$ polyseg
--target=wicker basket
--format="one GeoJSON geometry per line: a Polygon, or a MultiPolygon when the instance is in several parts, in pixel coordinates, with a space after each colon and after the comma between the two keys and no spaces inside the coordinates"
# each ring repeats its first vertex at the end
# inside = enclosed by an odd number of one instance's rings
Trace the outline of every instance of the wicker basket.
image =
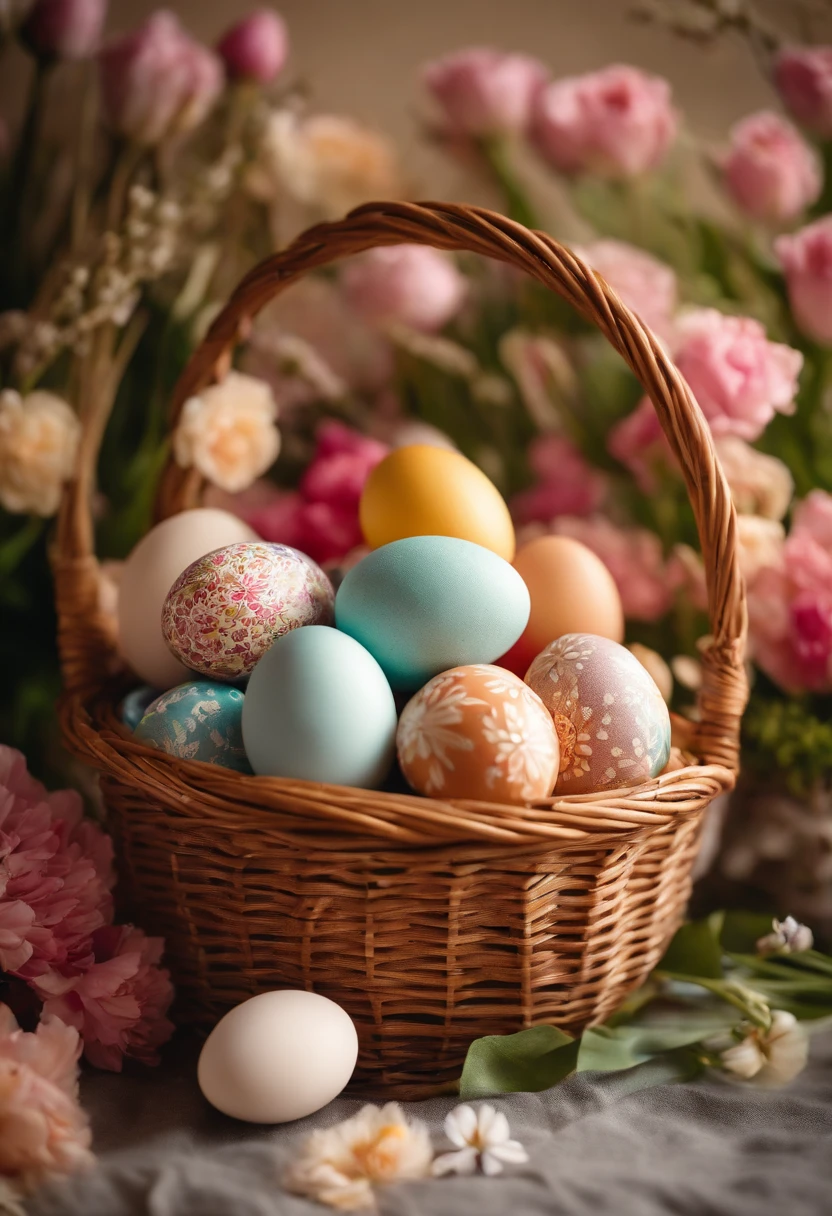
{"type": "MultiPolygon", "coordinates": [[[[684,913],[702,814],[712,798],[734,784],[746,687],[742,660],[745,630],[744,590],[737,562],[735,515],[704,418],[679,374],[653,337],[595,272],[552,239],[489,212],[463,205],[382,203],[360,208],[341,222],[315,227],[246,276],[192,359],[174,395],[172,422],[186,399],[227,372],[234,348],[261,307],[306,272],[374,246],[410,242],[486,255],[523,270],[570,302],[608,338],[648,391],[685,478],[701,533],[714,637],[704,657],[699,720],[684,758],[677,750],[665,775],[633,789],[550,799],[528,807],[459,802],[236,774],[224,768],[174,759],[136,743],[114,711],[124,684],[112,680],[113,628],[101,611],[89,507],[102,420],[87,420],[77,473],[62,503],[54,562],[65,692],[61,707],[63,729],[72,751],[99,770],[128,905],[147,930],[164,934],[178,992],[179,1020],[209,1026],[229,1007],[257,992],[281,986],[315,989],[344,1006],[359,1026],[360,1054],[355,1084],[368,1092],[416,1098],[436,1092],[458,1073],[472,1038],[550,1022],[573,1031],[606,1018],[653,967],[684,913]]],[[[197,504],[203,486],[198,475],[169,464],[162,481],[158,512],[164,517],[197,504]]]]}

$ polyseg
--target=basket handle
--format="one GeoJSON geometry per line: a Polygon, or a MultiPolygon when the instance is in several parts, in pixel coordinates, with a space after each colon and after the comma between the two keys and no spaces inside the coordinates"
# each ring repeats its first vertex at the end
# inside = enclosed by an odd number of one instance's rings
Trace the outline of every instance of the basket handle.
{"type": "MultiPolygon", "coordinates": [[[[544,232],[533,232],[501,215],[479,208],[455,204],[382,202],[359,207],[340,222],[317,225],[300,235],[288,248],[260,264],[243,279],[193,355],[175,390],[170,419],[173,428],[186,401],[210,384],[222,379],[229,369],[236,344],[248,337],[253,319],[267,303],[307,272],[376,246],[410,242],[446,250],[474,252],[520,268],[570,303],[582,317],[596,325],[638,378],[653,403],[667,439],[681,467],[694,510],[704,558],[712,639],[702,658],[703,676],[693,748],[706,763],[720,764],[735,773],[738,769],[740,720],[747,700],[747,683],[743,660],[747,624],[744,585],[739,565],[736,519],[730,493],[715,453],[709,428],[687,385],[654,336],[587,264],[544,232]]],[[[179,468],[171,457],[162,477],[157,506],[161,518],[197,504],[204,483],[196,470],[179,468]]]]}

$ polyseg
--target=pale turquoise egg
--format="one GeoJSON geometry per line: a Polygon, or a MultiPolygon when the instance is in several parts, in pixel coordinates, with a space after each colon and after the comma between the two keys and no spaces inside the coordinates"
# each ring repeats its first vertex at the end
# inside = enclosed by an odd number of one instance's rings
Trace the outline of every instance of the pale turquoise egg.
{"type": "Polygon", "coordinates": [[[368,555],[347,573],[336,595],[336,627],[360,642],[379,663],[395,690],[417,689],[438,673],[457,666],[493,662],[517,641],[529,620],[530,596],[523,579],[506,560],[490,550],[467,540],[442,536],[413,536],[387,544],[368,555]]]}
{"type": "Polygon", "coordinates": [[[241,720],[245,696],[240,690],[225,684],[191,680],[164,693],[151,703],[135,730],[135,737],[149,746],[180,758],[224,766],[245,773],[251,773],[242,740],[241,720]]]}

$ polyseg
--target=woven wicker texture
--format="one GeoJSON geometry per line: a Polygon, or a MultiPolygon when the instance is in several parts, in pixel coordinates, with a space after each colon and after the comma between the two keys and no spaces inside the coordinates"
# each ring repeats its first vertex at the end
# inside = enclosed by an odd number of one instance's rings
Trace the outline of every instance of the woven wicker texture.
{"type": "MultiPolygon", "coordinates": [[[[190,396],[227,373],[233,352],[262,306],[306,272],[376,245],[410,242],[479,253],[520,268],[567,300],[608,338],[649,393],[686,481],[699,527],[709,594],[712,640],[704,656],[699,722],[662,777],[630,790],[549,800],[527,807],[431,800],[400,794],[243,776],[222,768],[174,759],[139,745],[119,722],[115,708],[126,683],[117,674],[112,623],[101,614],[89,501],[103,419],[87,419],[77,473],[62,502],[54,560],[65,692],[60,715],[69,747],[100,771],[111,827],[117,839],[124,895],[133,914],[149,931],[164,933],[179,994],[179,1019],[209,1026],[230,1006],[257,992],[279,986],[312,988],[343,1004],[359,1026],[360,1052],[355,1084],[372,1093],[425,1097],[456,1076],[472,1038],[549,1022],[574,1030],[605,1018],[654,965],[684,912],[702,815],[710,800],[733,784],[738,763],[739,725],[747,694],[743,658],[746,621],[733,508],[705,421],[688,388],[659,344],[600,277],[552,238],[482,209],[444,204],[380,203],[360,208],[341,222],[313,228],[246,276],[193,357],[175,392],[170,423],[190,396]]],[[[199,503],[201,478],[171,463],[163,475],[158,505],[161,518],[199,503]]]]}

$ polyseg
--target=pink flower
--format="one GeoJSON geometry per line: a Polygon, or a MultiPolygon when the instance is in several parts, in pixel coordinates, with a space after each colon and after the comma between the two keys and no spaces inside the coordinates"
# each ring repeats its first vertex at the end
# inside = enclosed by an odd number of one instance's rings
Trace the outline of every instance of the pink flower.
{"type": "Polygon", "coordinates": [[[633,412],[612,427],[607,438],[607,447],[612,456],[630,470],[644,493],[653,493],[657,484],[657,471],[673,463],[673,456],[650,398],[644,397],[633,412]]]}
{"type": "Polygon", "coordinates": [[[524,131],[529,126],[534,98],[548,78],[549,72],[541,62],[526,55],[506,53],[486,48],[472,48],[447,55],[426,65],[422,74],[424,83],[442,107],[447,128],[454,133],[475,136],[524,131]]]}
{"type": "Polygon", "coordinates": [[[288,36],[285,22],[273,9],[261,8],[236,24],[225,33],[217,46],[217,51],[224,63],[229,79],[249,79],[268,85],[281,72],[288,55],[288,36]]]}
{"type": "Polygon", "coordinates": [[[832,554],[832,495],[820,490],[814,490],[796,507],[793,516],[791,536],[810,539],[832,554]]]}
{"type": "Polygon", "coordinates": [[[575,251],[599,273],[618,294],[626,305],[640,316],[644,323],[659,336],[668,336],[671,329],[671,319],[676,309],[678,292],[675,273],[669,266],[634,246],[614,240],[598,240],[575,251]]]}
{"type": "Polygon", "coordinates": [[[790,306],[800,329],[811,338],[824,345],[832,345],[832,215],[827,215],[792,234],[779,237],[774,244],[775,253],[785,273],[790,306]]]}
{"type": "Polygon", "coordinates": [[[35,55],[45,60],[86,58],[94,53],[97,48],[107,13],[108,0],[36,0],[23,22],[20,32],[22,39],[35,55]]]}
{"type": "Polygon", "coordinates": [[[605,564],[614,578],[620,594],[625,615],[629,620],[656,621],[672,607],[675,592],[683,580],[677,563],[665,562],[660,540],[653,532],[638,528],[620,528],[604,517],[597,516],[586,519],[563,517],[552,522],[552,532],[571,537],[589,547],[605,564]]]}
{"type": "Polygon", "coordinates": [[[431,332],[441,329],[458,313],[467,293],[467,282],[448,255],[427,247],[405,244],[372,249],[350,261],[342,273],[343,290],[348,303],[365,319],[376,324],[398,323],[416,330],[431,332]]]}
{"type": "Polygon", "coordinates": [[[752,442],[757,439],[777,412],[790,415],[795,409],[794,399],[803,362],[802,354],[789,346],[768,341],[764,328],[757,320],[723,314],[714,309],[701,309],[690,312],[676,323],[679,342],[675,357],[677,367],[686,379],[715,435],[735,435],[752,442]]]}
{"type": "Polygon", "coordinates": [[[654,168],[662,161],[676,135],[677,119],[671,104],[670,85],[662,78],[648,75],[630,66],[614,65],[597,72],[555,81],[537,95],[533,128],[534,138],[541,153],[557,169],[568,174],[589,173],[615,178],[636,176],[654,168]]]}
{"type": "Polygon", "coordinates": [[[775,84],[787,108],[798,123],[821,137],[826,138],[832,135],[832,47],[826,46],[790,48],[780,52],[775,60],[774,73],[775,84]]]}
{"type": "Polygon", "coordinates": [[[0,1005],[0,1179],[6,1178],[24,1190],[31,1190],[53,1173],[70,1173],[90,1166],[94,1163],[90,1150],[91,1136],[86,1118],[78,1103],[77,1063],[81,1048],[78,1032],[55,1018],[44,1017],[33,1034],[20,1030],[8,1006],[0,1005]]]}
{"type": "Polygon", "coordinates": [[[552,434],[538,437],[530,446],[528,456],[530,466],[540,479],[538,484],[514,496],[510,505],[512,514],[518,525],[538,521],[547,522],[561,515],[583,516],[597,510],[606,495],[607,485],[604,475],[589,465],[572,442],[564,436],[552,434]]]}
{"type": "Polygon", "coordinates": [[[791,124],[775,113],[764,111],[747,117],[733,127],[731,133],[731,147],[722,164],[726,187],[742,211],[754,218],[780,224],[793,220],[819,197],[822,185],[821,171],[818,156],[791,124]]]}
{"type": "Polygon", "coordinates": [[[72,986],[49,997],[44,1004],[44,1014],[53,1014],[79,1031],[84,1041],[85,1056],[94,1066],[115,1071],[121,1071],[123,1057],[129,1056],[150,1065],[158,1063],[158,1049],[171,1035],[173,1027],[165,1015],[173,997],[173,991],[168,972],[159,967],[164,945],[162,938],[147,938],[142,931],[131,926],[107,926],[95,931],[92,938],[94,962],[72,986]]]}
{"type": "Polygon", "coordinates": [[[158,11],[141,28],[109,43],[100,55],[102,100],[106,118],[115,132],[139,144],[154,145],[170,134],[189,132],[202,122],[222,91],[224,75],[221,60],[185,32],[174,15],[167,11],[158,11]]]}

